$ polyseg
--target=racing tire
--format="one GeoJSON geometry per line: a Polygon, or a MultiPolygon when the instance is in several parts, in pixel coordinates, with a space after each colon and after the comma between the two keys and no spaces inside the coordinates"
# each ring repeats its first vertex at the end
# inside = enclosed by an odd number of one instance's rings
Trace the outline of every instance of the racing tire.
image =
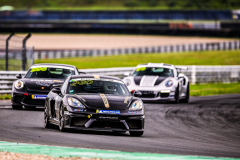
{"type": "Polygon", "coordinates": [[[22,108],[22,106],[20,105],[12,105],[12,109],[19,110],[23,109],[22,108]]]}
{"type": "Polygon", "coordinates": [[[187,90],[186,97],[180,101],[183,103],[188,103],[189,101],[189,96],[190,98],[189,93],[189,82],[187,86],[187,90]]]}
{"type": "Polygon", "coordinates": [[[45,107],[44,112],[44,127],[47,128],[53,128],[53,125],[49,123],[49,118],[48,111],[48,107],[45,107]]]}
{"type": "Polygon", "coordinates": [[[129,131],[130,135],[132,136],[139,137],[143,135],[144,131],[129,131]]]}
{"type": "Polygon", "coordinates": [[[59,129],[62,133],[63,132],[65,131],[64,124],[64,111],[63,106],[61,103],[59,110],[59,129]]]}
{"type": "Polygon", "coordinates": [[[175,104],[179,103],[179,86],[178,86],[175,91],[175,97],[174,95],[175,100],[172,102],[175,104]]]}

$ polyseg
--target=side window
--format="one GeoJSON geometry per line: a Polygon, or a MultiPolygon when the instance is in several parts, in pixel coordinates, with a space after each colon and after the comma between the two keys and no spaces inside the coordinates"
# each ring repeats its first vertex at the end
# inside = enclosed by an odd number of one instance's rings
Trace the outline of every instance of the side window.
{"type": "Polygon", "coordinates": [[[67,93],[66,92],[67,87],[70,77],[66,79],[63,84],[61,88],[62,95],[63,94],[67,93]]]}
{"type": "Polygon", "coordinates": [[[178,78],[179,74],[177,70],[176,71],[177,76],[178,78]]]}

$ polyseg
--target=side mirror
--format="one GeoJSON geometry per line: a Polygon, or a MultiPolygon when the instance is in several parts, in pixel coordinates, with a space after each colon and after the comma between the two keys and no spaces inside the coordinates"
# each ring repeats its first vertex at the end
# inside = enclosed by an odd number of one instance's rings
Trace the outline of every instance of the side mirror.
{"type": "Polygon", "coordinates": [[[138,97],[142,95],[143,94],[139,91],[134,91],[133,95],[134,97],[138,97]]]}
{"type": "Polygon", "coordinates": [[[128,76],[126,77],[130,76],[130,73],[129,72],[125,72],[124,75],[124,76],[128,76]]]}
{"type": "Polygon", "coordinates": [[[55,93],[60,93],[61,91],[61,89],[57,87],[55,89],[54,87],[51,91],[55,93]]]}
{"type": "Polygon", "coordinates": [[[22,75],[21,74],[17,74],[16,77],[17,79],[21,79],[22,77],[22,75]]]}

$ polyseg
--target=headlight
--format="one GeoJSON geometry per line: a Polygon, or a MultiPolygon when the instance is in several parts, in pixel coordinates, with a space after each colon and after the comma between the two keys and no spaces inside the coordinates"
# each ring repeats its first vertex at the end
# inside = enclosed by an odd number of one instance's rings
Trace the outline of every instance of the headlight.
{"type": "Polygon", "coordinates": [[[170,80],[166,82],[165,85],[167,87],[171,87],[173,85],[173,81],[171,80],[170,80]]]}
{"type": "Polygon", "coordinates": [[[130,111],[141,110],[143,107],[143,102],[140,100],[138,100],[134,102],[129,109],[130,111]]]}
{"type": "Polygon", "coordinates": [[[21,89],[25,86],[24,85],[23,81],[19,80],[15,82],[15,88],[17,89],[21,89]]]}
{"type": "Polygon", "coordinates": [[[125,83],[128,87],[131,83],[130,79],[126,79],[125,82],[125,83]]]}
{"type": "Polygon", "coordinates": [[[70,106],[84,109],[85,108],[80,102],[80,101],[74,98],[68,98],[68,103],[70,106]]]}

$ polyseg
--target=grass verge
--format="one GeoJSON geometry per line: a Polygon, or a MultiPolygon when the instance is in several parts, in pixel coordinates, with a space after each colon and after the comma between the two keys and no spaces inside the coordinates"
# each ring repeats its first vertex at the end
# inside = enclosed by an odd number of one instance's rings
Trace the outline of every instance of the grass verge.
{"type": "Polygon", "coordinates": [[[1,95],[0,96],[0,100],[11,99],[11,94],[3,94],[1,95]]]}
{"type": "Polygon", "coordinates": [[[58,63],[75,65],[79,69],[96,68],[100,68],[123,67],[130,67],[135,66],[141,63],[146,63],[150,62],[157,63],[167,63],[177,65],[240,65],[240,50],[236,50],[234,51],[209,51],[195,52],[173,53],[160,53],[162,54],[156,53],[143,54],[121,55],[113,56],[91,57],[80,57],[56,59],[46,59],[36,60],[35,63],[58,63]]]}
{"type": "Polygon", "coordinates": [[[190,95],[193,96],[203,96],[214,95],[227,94],[240,93],[240,83],[218,83],[214,84],[210,83],[211,84],[204,84],[190,85],[190,95]]]}

